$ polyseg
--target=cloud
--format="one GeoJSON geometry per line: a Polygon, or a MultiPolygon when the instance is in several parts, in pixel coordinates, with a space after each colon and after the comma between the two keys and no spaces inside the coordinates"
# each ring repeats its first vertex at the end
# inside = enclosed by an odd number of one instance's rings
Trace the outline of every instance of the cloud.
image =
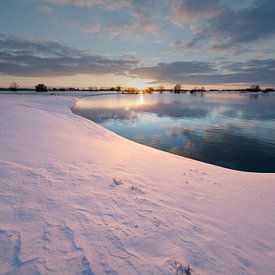
{"type": "Polygon", "coordinates": [[[115,74],[124,75],[131,69],[137,65],[137,60],[131,56],[123,56],[116,58],[110,58],[100,55],[96,55],[86,51],[79,50],[66,46],[60,44],[54,41],[28,39],[26,38],[0,34],[0,74],[5,75],[28,76],[66,76],[80,74],[115,74]]]}
{"type": "Polygon", "coordinates": [[[97,22],[87,24],[83,24],[78,21],[74,20],[73,20],[66,22],[67,26],[82,33],[87,34],[95,34],[100,33],[103,28],[103,26],[99,23],[95,23],[97,22]]]}
{"type": "Polygon", "coordinates": [[[275,85],[275,80],[274,76],[275,68],[275,59],[253,59],[241,62],[207,61],[180,61],[168,63],[161,63],[146,67],[140,67],[138,60],[131,55],[126,55],[115,58],[102,55],[97,55],[88,51],[76,49],[59,43],[55,41],[39,40],[9,35],[0,34],[0,75],[29,76],[35,77],[40,76],[50,77],[53,76],[67,76],[81,74],[100,75],[109,74],[124,75],[146,79],[155,79],[154,83],[180,83],[194,85],[219,85],[228,84],[245,85],[252,84],[275,85]]]}
{"type": "Polygon", "coordinates": [[[244,43],[253,42],[257,41],[261,39],[268,39],[274,37],[275,33],[275,2],[272,0],[262,0],[260,1],[253,1],[252,4],[244,8],[240,9],[225,8],[221,10],[219,14],[209,19],[202,31],[206,32],[216,37],[216,39],[225,38],[225,41],[233,43],[244,43]]]}
{"type": "Polygon", "coordinates": [[[153,15],[148,13],[148,12],[145,11],[135,10],[131,15],[135,18],[139,20],[148,20],[148,19],[153,17],[153,15]]]}
{"type": "Polygon", "coordinates": [[[84,27],[79,26],[80,31],[84,33],[92,34],[100,32],[101,28],[101,24],[96,23],[96,24],[89,26],[84,27]]]}
{"type": "Polygon", "coordinates": [[[172,22],[178,26],[182,26],[188,23],[195,21],[204,17],[209,17],[214,15],[219,12],[219,10],[221,7],[222,0],[202,0],[204,1],[198,0],[179,0],[181,1],[176,1],[172,6],[172,22]]]}
{"type": "Polygon", "coordinates": [[[155,12],[156,4],[155,6],[156,0],[45,0],[52,5],[60,5],[62,6],[67,5],[81,8],[92,8],[96,7],[108,11],[119,11],[126,12],[132,19],[117,19],[120,17],[116,17],[116,22],[110,23],[108,24],[106,20],[102,20],[101,24],[98,23],[91,26],[84,26],[78,21],[70,22],[70,25],[81,32],[93,34],[105,30],[109,33],[111,37],[132,38],[136,40],[144,40],[145,36],[148,35],[158,36],[160,32],[159,22],[156,23],[152,21],[157,18],[155,12]]]}
{"type": "Polygon", "coordinates": [[[129,22],[122,22],[113,24],[108,27],[108,31],[109,31],[112,37],[114,37],[118,36],[124,38],[131,38],[131,37],[139,40],[143,40],[146,35],[151,35],[155,36],[159,35],[160,29],[158,25],[154,23],[147,21],[141,20],[143,21],[129,22]]]}
{"type": "Polygon", "coordinates": [[[187,43],[179,39],[179,40],[172,41],[170,44],[170,46],[176,49],[180,49],[194,52],[198,50],[200,48],[198,48],[196,43],[195,41],[187,42],[187,43]]]}
{"type": "Polygon", "coordinates": [[[251,44],[260,41],[271,39],[275,37],[275,4],[274,0],[263,0],[259,1],[255,0],[247,2],[247,4],[242,7],[229,5],[226,1],[213,0],[199,1],[201,4],[197,1],[183,0],[180,5],[174,12],[174,21],[178,24],[182,24],[186,22],[192,22],[196,21],[196,32],[192,31],[193,38],[190,43],[197,46],[205,44],[205,40],[209,40],[212,45],[209,49],[217,52],[226,48],[237,54],[247,53],[244,45],[249,43],[251,44]]]}
{"type": "Polygon", "coordinates": [[[251,60],[244,62],[230,62],[226,63],[218,62],[199,62],[187,61],[183,62],[161,63],[155,66],[147,67],[140,67],[131,70],[130,75],[133,77],[138,77],[148,79],[155,79],[155,83],[181,83],[195,85],[236,84],[236,85],[256,83],[268,85],[275,85],[275,80],[274,76],[275,68],[275,59],[265,59],[263,60],[251,60]]]}
{"type": "Polygon", "coordinates": [[[158,65],[150,67],[142,67],[133,69],[130,73],[133,77],[138,77],[148,79],[156,79],[157,82],[168,82],[172,83],[177,82],[181,82],[188,79],[198,75],[202,75],[206,73],[211,73],[217,69],[209,62],[194,62],[180,61],[182,62],[163,63],[159,63],[158,65]]]}
{"type": "Polygon", "coordinates": [[[116,10],[126,8],[134,8],[144,4],[148,2],[151,2],[152,0],[147,1],[145,0],[47,0],[48,3],[56,4],[61,5],[70,5],[78,7],[99,7],[106,10],[116,10]]]}
{"type": "Polygon", "coordinates": [[[54,9],[52,8],[48,5],[41,5],[37,7],[39,8],[38,9],[43,12],[49,14],[54,14],[54,9]]]}
{"type": "Polygon", "coordinates": [[[243,54],[254,54],[257,52],[259,52],[259,50],[254,50],[251,48],[246,47],[241,44],[235,44],[222,42],[222,44],[219,40],[218,42],[214,43],[208,48],[208,52],[214,54],[218,54],[228,56],[228,55],[233,56],[235,56],[243,54]]]}

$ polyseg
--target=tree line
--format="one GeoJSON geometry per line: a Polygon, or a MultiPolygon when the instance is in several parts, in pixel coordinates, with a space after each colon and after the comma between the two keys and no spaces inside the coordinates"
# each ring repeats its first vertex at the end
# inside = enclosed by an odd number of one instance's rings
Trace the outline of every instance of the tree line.
{"type": "MultiPolygon", "coordinates": [[[[8,89],[12,91],[23,90],[34,90],[38,92],[57,91],[114,91],[118,92],[135,94],[142,93],[146,93],[150,94],[156,91],[161,93],[165,91],[169,92],[180,93],[190,92],[192,94],[200,93],[201,95],[207,91],[204,87],[195,87],[191,89],[186,89],[179,83],[175,84],[173,88],[166,88],[162,85],[155,87],[148,87],[142,90],[132,87],[110,86],[99,87],[97,86],[91,86],[85,89],[69,87],[69,88],[62,87],[58,88],[53,87],[49,88],[43,83],[39,83],[35,85],[34,89],[26,89],[22,88],[15,82],[11,82],[8,89]]],[[[270,92],[275,91],[274,88],[267,88],[263,89],[258,85],[251,85],[250,87],[241,89],[211,89],[208,91],[229,91],[252,92],[261,92],[266,93],[270,92]]],[[[0,90],[7,90],[4,88],[0,88],[0,90]]]]}

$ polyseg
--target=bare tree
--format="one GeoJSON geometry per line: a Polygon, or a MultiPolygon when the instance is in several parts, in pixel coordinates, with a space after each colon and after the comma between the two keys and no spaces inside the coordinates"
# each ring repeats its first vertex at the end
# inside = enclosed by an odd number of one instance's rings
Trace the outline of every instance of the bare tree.
{"type": "Polygon", "coordinates": [[[154,89],[155,88],[149,87],[148,87],[144,89],[143,92],[149,94],[153,93],[154,89]]]}
{"type": "Polygon", "coordinates": [[[125,89],[125,92],[128,93],[133,94],[137,94],[141,92],[136,88],[129,87],[125,89]]]}
{"type": "Polygon", "coordinates": [[[259,85],[253,85],[251,86],[250,87],[250,88],[252,91],[259,92],[261,89],[259,85]]]}
{"type": "Polygon", "coordinates": [[[9,86],[9,90],[16,91],[18,90],[19,86],[16,82],[11,82],[9,86]]]}
{"type": "Polygon", "coordinates": [[[176,84],[174,87],[174,91],[175,93],[179,93],[181,91],[181,87],[182,88],[180,83],[176,84]]]}
{"type": "Polygon", "coordinates": [[[161,93],[165,90],[165,87],[161,85],[160,85],[157,90],[161,93]]]}

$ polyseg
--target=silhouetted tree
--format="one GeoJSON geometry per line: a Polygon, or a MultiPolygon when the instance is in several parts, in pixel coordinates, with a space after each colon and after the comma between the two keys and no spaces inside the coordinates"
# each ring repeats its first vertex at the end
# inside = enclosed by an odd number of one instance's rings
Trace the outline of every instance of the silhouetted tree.
{"type": "Polygon", "coordinates": [[[163,87],[165,86],[160,85],[157,90],[161,93],[163,92],[165,88],[163,87]]]}
{"type": "Polygon", "coordinates": [[[121,86],[117,86],[115,90],[118,92],[122,91],[121,90],[121,86]]]}
{"type": "Polygon", "coordinates": [[[274,91],[274,89],[272,88],[266,88],[266,89],[262,91],[262,92],[266,93],[274,91]]]}
{"type": "Polygon", "coordinates": [[[174,86],[174,91],[175,93],[179,93],[181,90],[181,84],[179,83],[174,86]]]}
{"type": "Polygon", "coordinates": [[[191,94],[195,94],[196,96],[196,93],[200,93],[202,96],[203,94],[206,90],[205,91],[205,87],[202,86],[201,88],[195,87],[192,89],[190,91],[191,94]]]}
{"type": "Polygon", "coordinates": [[[38,92],[47,92],[48,90],[47,86],[46,85],[41,83],[42,84],[38,84],[35,86],[35,90],[38,92]]]}
{"type": "Polygon", "coordinates": [[[11,82],[9,86],[9,90],[16,91],[18,90],[19,86],[16,82],[11,82]]]}
{"type": "Polygon", "coordinates": [[[250,87],[244,90],[244,91],[257,92],[261,91],[261,89],[259,85],[251,85],[250,87]]]}
{"type": "Polygon", "coordinates": [[[132,94],[137,94],[141,92],[136,88],[133,88],[129,87],[125,89],[125,92],[132,94]]]}
{"type": "Polygon", "coordinates": [[[146,93],[151,94],[154,90],[154,88],[150,87],[146,87],[148,88],[144,89],[144,93],[146,93]]]}
{"type": "Polygon", "coordinates": [[[252,85],[251,87],[250,85],[250,89],[255,92],[259,92],[261,89],[259,85],[252,85]]]}

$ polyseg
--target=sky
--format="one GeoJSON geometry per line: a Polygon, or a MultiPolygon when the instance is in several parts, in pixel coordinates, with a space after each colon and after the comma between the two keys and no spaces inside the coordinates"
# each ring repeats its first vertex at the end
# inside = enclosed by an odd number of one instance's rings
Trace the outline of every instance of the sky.
{"type": "Polygon", "coordinates": [[[106,86],[130,86],[141,88],[148,86],[166,85],[170,86],[180,83],[185,87],[203,86],[211,88],[241,87],[258,84],[264,87],[275,87],[275,0],[269,0],[110,0],[0,0],[0,86],[4,87],[15,81],[22,87],[32,87],[38,83],[44,83],[50,87],[56,86],[75,87],[106,86]]]}

